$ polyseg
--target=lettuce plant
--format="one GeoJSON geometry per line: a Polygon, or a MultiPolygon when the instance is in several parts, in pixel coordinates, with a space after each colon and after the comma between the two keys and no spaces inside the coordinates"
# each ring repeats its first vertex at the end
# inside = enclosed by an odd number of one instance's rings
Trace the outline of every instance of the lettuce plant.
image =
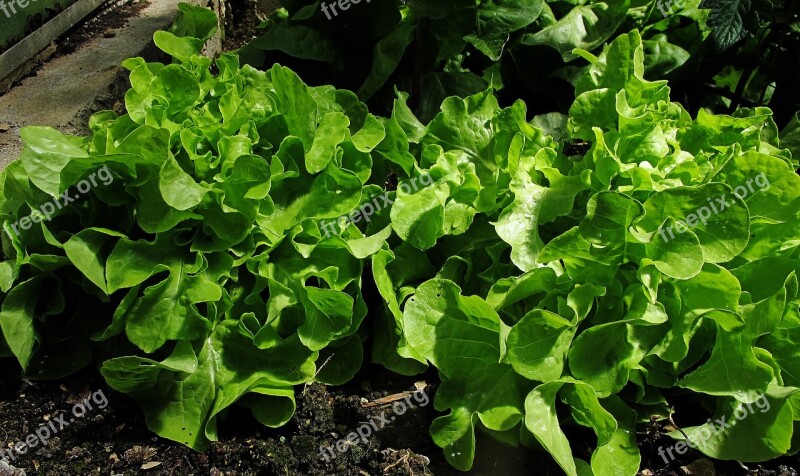
{"type": "Polygon", "coordinates": [[[314,381],[337,385],[352,379],[365,357],[407,376],[434,365],[441,377],[431,434],[452,466],[467,471],[473,464],[476,429],[507,443],[545,449],[568,474],[636,474],[640,461],[635,428],[655,415],[682,417],[687,400],[710,420],[689,421],[675,438],[707,433],[709,421],[724,418],[733,424],[696,447],[713,458],[761,461],[798,452],[800,365],[795,347],[800,340],[800,177],[795,173],[799,122],[779,132],[767,108],[743,109],[728,117],[702,111],[694,118],[670,97],[667,82],[644,80],[644,44],[637,30],[617,38],[597,57],[584,50],[573,50],[591,64],[576,83],[576,99],[567,116],[555,113],[529,118],[522,100],[502,109],[492,91],[446,99],[430,123],[419,122],[399,92],[388,117],[373,116],[353,92],[328,86],[308,87],[293,71],[278,65],[265,72],[240,64],[236,55],[224,54],[214,62],[198,54],[216,25],[210,12],[184,5],[182,22],[155,37],[156,44],[175,59],[171,65],[128,59],[132,89],[125,95],[127,114],[99,113],[90,118],[91,135],[74,138],[40,126],[24,129],[25,151],[0,176],[0,212],[5,231],[0,269],[0,356],[11,356],[32,377],[57,378],[97,361],[108,384],[140,401],[152,431],[201,451],[217,438],[217,419],[233,404],[244,405],[263,425],[283,426],[294,413],[294,386],[314,381]],[[8,226],[70,191],[102,168],[115,178],[17,233],[8,226]],[[574,457],[566,435],[577,425],[598,435],[590,461],[574,457]],[[736,411],[765,398],[770,408],[738,421],[736,411]],[[363,213],[380,196],[382,206],[363,213]]]}
{"type": "MultiPolygon", "coordinates": [[[[434,405],[447,414],[432,422],[432,436],[452,465],[465,471],[471,467],[477,427],[510,444],[540,446],[550,453],[567,474],[637,474],[640,460],[635,427],[656,415],[669,419],[676,398],[689,399],[705,417],[674,434],[713,458],[762,461],[800,450],[796,431],[800,426],[797,342],[800,338],[799,249],[800,190],[793,125],[780,134],[767,108],[742,109],[732,116],[716,116],[703,111],[693,120],[680,104],[670,102],[667,81],[645,81],[642,40],[636,31],[616,39],[599,57],[576,50],[592,64],[578,82],[569,117],[545,116],[527,122],[522,102],[501,111],[491,94],[449,99],[418,139],[420,164],[443,174],[435,189],[399,199],[392,212],[393,227],[406,244],[373,257],[373,268],[389,310],[387,327],[395,331],[398,352],[384,362],[402,373],[411,361],[437,366],[442,380],[434,405]],[[589,462],[574,458],[562,427],[585,426],[596,433],[597,445],[589,462]],[[740,421],[733,415],[763,398],[770,409],[740,421]],[[407,262],[425,262],[435,277],[409,273],[407,262]],[[733,423],[724,432],[711,425],[719,419],[733,423]],[[575,143],[592,145],[583,155],[575,143]]],[[[687,407],[674,408],[680,418],[687,407]]]]}
{"type": "Polygon", "coordinates": [[[0,354],[13,355],[32,377],[58,377],[79,369],[98,356],[109,385],[140,400],[152,430],[201,451],[216,437],[216,417],[234,402],[246,405],[263,424],[276,427],[287,422],[294,412],[294,385],[314,380],[331,384],[345,383],[362,365],[361,324],[368,312],[362,291],[363,259],[382,247],[390,232],[389,224],[373,218],[374,231],[364,235],[354,226],[323,241],[317,222],[347,214],[379,186],[368,183],[374,172],[373,154],[393,154],[393,148],[379,145],[385,137],[384,125],[350,92],[327,87],[309,88],[292,72],[279,66],[266,73],[239,65],[237,56],[224,55],[216,61],[217,75],[210,74],[211,60],[198,54],[217,23],[209,11],[182,6],[190,24],[155,34],[156,44],[176,58],[174,65],[148,63],[138,57],[125,62],[133,85],[124,98],[128,113],[120,117],[108,111],[92,116],[90,137],[68,137],[48,128],[30,127],[21,132],[26,146],[21,158],[2,173],[3,250],[0,354]],[[115,177],[109,186],[98,185],[75,202],[16,234],[8,225],[62,195],[102,166],[115,177]]]}

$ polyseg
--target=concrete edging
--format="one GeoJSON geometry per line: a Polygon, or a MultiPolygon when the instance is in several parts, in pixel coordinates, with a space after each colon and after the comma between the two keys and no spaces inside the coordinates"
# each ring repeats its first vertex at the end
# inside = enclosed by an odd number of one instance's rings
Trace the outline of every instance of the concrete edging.
{"type": "Polygon", "coordinates": [[[19,68],[32,59],[41,51],[45,49],[54,39],[59,37],[103,4],[107,0],[79,0],[53,18],[40,28],[18,42],[0,56],[0,80],[4,79],[12,74],[19,68]]]}

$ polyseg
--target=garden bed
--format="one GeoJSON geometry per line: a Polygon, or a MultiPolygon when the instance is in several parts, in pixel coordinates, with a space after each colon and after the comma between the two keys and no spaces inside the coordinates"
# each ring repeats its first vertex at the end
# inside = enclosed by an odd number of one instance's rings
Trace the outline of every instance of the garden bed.
{"type": "MultiPolygon", "coordinates": [[[[338,4],[338,13],[288,0],[256,31],[263,12],[216,3],[213,11],[181,3],[176,25],[153,36],[161,57],[126,59],[132,89],[117,88],[79,113],[74,132],[34,125],[22,129],[27,150],[0,175],[3,259],[0,263],[0,460],[0,476],[27,474],[396,475],[797,476],[800,468],[800,286],[800,117],[786,73],[773,65],[800,43],[800,13],[759,4],[753,7],[757,21],[773,14],[775,24],[752,24],[740,9],[719,3],[709,12],[692,1],[660,13],[658,3],[577,5],[573,2],[494,2],[454,0],[452,11],[430,1],[338,4]],[[208,58],[208,43],[219,40],[216,12],[249,17],[221,44],[240,53],[208,58]],[[766,62],[750,68],[745,61],[763,46],[766,62]]],[[[101,22],[89,35],[115,36],[101,22]]],[[[121,86],[114,64],[102,70],[121,86]]],[[[45,115],[50,104],[28,106],[45,115]]],[[[68,77],[86,74],[86,62],[68,77]]]]}
{"type": "MultiPolygon", "coordinates": [[[[110,389],[95,372],[88,371],[58,382],[35,382],[4,373],[0,377],[0,451],[24,439],[42,425],[65,414],[70,418],[73,406],[100,390],[109,403],[94,410],[56,434],[46,445],[35,448],[11,463],[31,476],[148,475],[158,476],[189,475],[234,476],[280,474],[322,476],[334,475],[451,476],[462,474],[481,476],[534,474],[538,476],[561,476],[561,472],[545,454],[510,448],[485,437],[480,438],[476,468],[466,474],[453,470],[430,439],[427,430],[436,413],[430,404],[402,416],[371,437],[368,443],[352,446],[329,464],[320,454],[320,449],[347,435],[380,412],[363,408],[364,403],[407,391],[423,378],[429,394],[435,393],[437,377],[431,373],[415,378],[402,378],[374,365],[365,369],[354,381],[343,387],[330,388],[319,384],[310,385],[299,392],[297,413],[287,426],[279,430],[270,430],[255,423],[249,413],[240,409],[231,412],[221,425],[221,441],[204,453],[197,453],[177,443],[154,437],[147,427],[136,402],[110,389]]],[[[798,476],[800,465],[798,458],[787,458],[764,464],[746,464],[710,460],[692,451],[667,466],[657,452],[658,445],[670,445],[673,440],[663,435],[663,425],[654,424],[640,444],[645,460],[639,476],[798,476]]],[[[575,434],[575,439],[583,439],[588,451],[592,444],[590,436],[575,434]]]]}

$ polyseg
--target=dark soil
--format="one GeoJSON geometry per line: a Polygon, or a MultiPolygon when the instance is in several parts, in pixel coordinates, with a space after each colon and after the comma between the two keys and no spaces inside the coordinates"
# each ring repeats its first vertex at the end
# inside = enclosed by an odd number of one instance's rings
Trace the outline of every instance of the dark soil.
{"type": "MultiPolygon", "coordinates": [[[[0,379],[0,451],[23,440],[46,421],[58,421],[60,414],[72,418],[72,406],[99,390],[107,397],[108,405],[101,409],[97,407],[61,430],[46,446],[32,449],[9,463],[29,474],[54,475],[101,475],[116,474],[189,475],[352,474],[421,475],[432,474],[430,461],[413,450],[434,454],[434,447],[427,437],[427,423],[432,415],[432,404],[410,411],[373,436],[367,445],[354,445],[327,463],[320,454],[320,446],[328,446],[343,438],[382,409],[363,410],[361,398],[377,398],[388,394],[389,390],[375,391],[366,384],[338,389],[328,389],[320,383],[298,388],[298,410],[292,421],[279,431],[259,426],[246,410],[234,408],[220,425],[220,442],[201,455],[179,444],[158,438],[148,431],[138,405],[127,397],[112,391],[94,372],[85,372],[64,382],[35,382],[5,373],[0,379]]],[[[410,387],[398,381],[385,386],[395,391],[414,390],[412,379],[410,387]]]]}
{"type": "Polygon", "coordinates": [[[67,33],[58,42],[58,48],[56,55],[65,55],[73,52],[90,40],[102,36],[114,36],[114,30],[125,26],[130,18],[134,17],[150,3],[146,0],[112,0],[102,5],[94,15],[67,33]]]}
{"type": "Polygon", "coordinates": [[[244,46],[252,40],[261,35],[262,31],[258,27],[272,12],[280,6],[278,1],[274,0],[225,0],[226,12],[222,25],[224,32],[222,47],[223,51],[233,51],[244,46]]]}
{"type": "MultiPolygon", "coordinates": [[[[130,399],[111,390],[94,371],[87,371],[61,382],[36,382],[8,373],[14,363],[5,361],[0,379],[0,452],[26,439],[46,422],[69,422],[46,445],[32,448],[9,463],[31,475],[226,475],[450,475],[461,474],[449,467],[429,436],[428,427],[437,414],[432,405],[437,378],[431,373],[415,378],[400,377],[375,366],[370,367],[347,386],[332,388],[317,384],[297,388],[298,410],[289,425],[277,430],[261,427],[245,409],[233,408],[220,423],[220,441],[201,455],[179,444],[157,437],[148,430],[138,405],[130,399]],[[332,445],[390,407],[363,408],[362,403],[413,389],[417,381],[426,381],[426,393],[432,400],[396,418],[392,423],[370,436],[367,444],[356,443],[326,462],[319,447],[332,445]],[[72,408],[87,398],[95,405],[83,418],[73,418],[72,408]],[[98,391],[107,399],[107,405],[99,404],[98,391]]],[[[654,450],[660,445],[669,445],[671,440],[661,435],[659,428],[643,428],[642,443],[643,461],[648,469],[642,469],[641,476],[729,475],[797,476],[798,458],[744,466],[734,462],[710,461],[697,454],[688,453],[670,467],[665,468],[654,450]]],[[[474,475],[562,475],[548,456],[530,450],[507,447],[479,435],[474,475]]],[[[577,456],[584,457],[583,450],[592,451],[588,443],[574,445],[577,456]]],[[[0,464],[0,476],[13,475],[9,470],[0,464]]],[[[585,435],[576,434],[577,442],[585,435]]]]}

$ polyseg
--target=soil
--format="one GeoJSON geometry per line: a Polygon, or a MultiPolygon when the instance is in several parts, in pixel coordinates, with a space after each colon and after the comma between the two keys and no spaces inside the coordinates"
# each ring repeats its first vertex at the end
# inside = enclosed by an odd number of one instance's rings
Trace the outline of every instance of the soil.
{"type": "MultiPolygon", "coordinates": [[[[93,369],[59,382],[32,381],[4,370],[0,378],[0,452],[24,440],[46,422],[69,422],[46,445],[33,448],[9,462],[11,466],[0,465],[0,476],[19,476],[11,468],[23,469],[27,475],[207,475],[216,476],[263,475],[394,475],[415,476],[464,474],[451,469],[429,437],[428,426],[437,415],[432,403],[436,387],[436,376],[432,372],[413,379],[396,375],[376,366],[368,366],[353,382],[341,387],[327,387],[319,383],[297,388],[297,412],[289,424],[278,430],[261,427],[246,410],[234,407],[220,423],[220,441],[201,454],[176,443],[156,437],[146,427],[143,416],[136,402],[110,389],[93,369]],[[427,405],[419,405],[369,437],[368,444],[356,443],[327,462],[320,454],[320,447],[332,445],[389,407],[364,408],[363,403],[415,389],[415,382],[425,382],[425,392],[431,399],[427,405]],[[71,423],[73,406],[87,399],[96,405],[71,423]]],[[[669,467],[664,467],[654,449],[661,445],[669,445],[671,440],[655,429],[640,438],[645,466],[640,476],[726,475],[798,476],[799,460],[786,458],[761,465],[743,465],[733,462],[710,461],[690,452],[669,467]]],[[[549,456],[526,449],[513,449],[479,435],[474,475],[562,475],[549,456]]],[[[590,438],[582,434],[570,435],[578,456],[590,451],[590,438]]],[[[13,362],[0,362],[4,369],[13,368],[13,362]]]]}
{"type": "MultiPolygon", "coordinates": [[[[107,397],[108,405],[102,409],[98,407],[57,433],[46,446],[33,449],[10,463],[30,474],[53,475],[134,475],[145,471],[149,475],[197,474],[220,475],[277,474],[388,474],[431,474],[429,459],[405,449],[409,434],[423,445],[414,447],[419,451],[432,452],[431,443],[413,436],[425,431],[430,409],[422,407],[404,416],[372,438],[368,444],[350,448],[328,463],[320,456],[320,446],[332,444],[370,418],[353,386],[331,390],[319,383],[298,389],[298,409],[292,421],[279,431],[261,427],[244,409],[234,409],[220,425],[220,442],[201,455],[181,445],[158,438],[148,431],[138,405],[132,400],[111,390],[96,373],[87,371],[64,382],[36,382],[5,374],[0,379],[0,450],[25,439],[45,420],[58,421],[60,415],[72,416],[71,410],[74,405],[98,390],[107,397]]],[[[377,398],[384,395],[367,387],[359,389],[359,394],[377,398]]]]}
{"type": "Polygon", "coordinates": [[[276,9],[280,8],[280,2],[276,0],[225,0],[225,15],[223,22],[224,36],[222,46],[223,51],[232,51],[244,46],[252,40],[261,35],[262,31],[257,27],[272,14],[276,9]]]}
{"type": "Polygon", "coordinates": [[[148,4],[147,0],[112,0],[102,5],[97,12],[86,21],[67,33],[58,42],[58,49],[55,55],[65,55],[71,53],[90,40],[102,36],[114,36],[114,30],[125,26],[130,18],[139,14],[148,4]]]}

